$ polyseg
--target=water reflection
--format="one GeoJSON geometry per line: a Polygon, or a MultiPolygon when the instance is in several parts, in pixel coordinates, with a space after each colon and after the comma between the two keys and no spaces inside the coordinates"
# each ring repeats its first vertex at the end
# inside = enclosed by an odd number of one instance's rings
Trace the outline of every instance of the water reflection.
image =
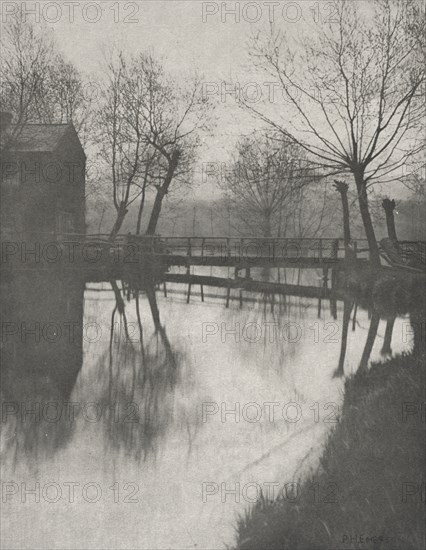
{"type": "Polygon", "coordinates": [[[392,341],[393,331],[395,323],[396,317],[394,316],[387,320],[385,334],[382,347],[381,354],[384,356],[392,356],[392,341]]]}
{"type": "Polygon", "coordinates": [[[107,490],[122,477],[143,487],[143,498],[136,506],[120,508],[104,502],[102,508],[91,507],[33,508],[30,527],[19,504],[4,509],[11,531],[20,532],[20,548],[30,539],[32,547],[49,547],[49,543],[66,546],[61,526],[71,514],[76,525],[96,524],[101,516],[103,527],[92,544],[86,531],[72,535],[73,548],[127,548],[222,547],[233,542],[235,517],[248,502],[222,502],[220,496],[204,503],[201,498],[201,483],[287,482],[302,476],[318,462],[322,447],[333,424],[315,421],[312,407],[332,403],[336,411],[343,403],[344,377],[380,358],[380,353],[402,352],[409,345],[394,336],[401,331],[402,318],[386,316],[373,309],[368,319],[366,304],[349,297],[342,299],[325,297],[321,275],[318,279],[318,293],[308,296],[302,286],[296,294],[232,290],[228,301],[226,288],[209,289],[198,298],[194,292],[188,305],[186,285],[169,284],[164,294],[151,287],[142,289],[117,281],[95,283],[43,273],[2,282],[2,319],[11,323],[11,334],[2,339],[3,477],[19,481],[43,478],[79,482],[96,481],[107,490]],[[233,421],[232,413],[222,418],[222,403],[228,411],[252,403],[299,403],[303,414],[299,422],[280,416],[271,423],[265,413],[259,422],[233,421]],[[29,417],[23,418],[5,403],[75,403],[75,419],[63,417],[56,423],[29,417]],[[24,321],[28,323],[52,324],[50,339],[29,337],[22,343],[20,331],[13,330],[24,321]],[[52,528],[49,541],[41,529],[43,515],[54,509],[61,519],[52,528]],[[56,326],[73,326],[73,339],[62,338],[52,342],[55,335],[56,326]],[[203,420],[202,403],[216,403],[219,411],[203,420]],[[128,536],[121,542],[115,535],[125,529],[128,536]],[[80,414],[86,404],[91,404],[90,413],[80,414]],[[167,521],[168,533],[162,528],[167,521]]]}
{"type": "MultiPolygon", "coordinates": [[[[140,298],[138,290],[134,292],[134,300],[131,306],[135,308],[138,330],[136,337],[131,332],[125,311],[123,298],[114,281],[112,287],[114,291],[116,302],[111,316],[110,339],[108,351],[108,393],[103,399],[107,403],[106,430],[110,445],[137,460],[146,459],[147,455],[156,451],[159,446],[158,439],[163,436],[170,422],[173,411],[170,401],[175,386],[179,378],[182,355],[173,351],[165,329],[160,323],[159,312],[153,288],[144,289],[149,301],[155,329],[153,336],[145,342],[140,310],[140,298]],[[126,411],[126,416],[121,422],[116,413],[126,411]],[[119,316],[118,323],[116,318],[117,312],[119,316]]],[[[105,374],[103,367],[105,358],[101,358],[98,367],[98,379],[100,384],[105,374]]]]}
{"type": "Polygon", "coordinates": [[[59,412],[56,405],[68,402],[82,365],[83,349],[83,314],[84,282],[74,278],[63,278],[54,273],[16,273],[11,280],[2,280],[1,289],[2,325],[1,360],[1,388],[3,436],[8,441],[2,450],[11,457],[14,465],[20,457],[36,456],[41,452],[48,454],[63,446],[71,439],[73,424],[66,421],[62,426],[57,420],[59,412]]]}
{"type": "Polygon", "coordinates": [[[374,308],[371,313],[369,329],[368,330],[367,339],[365,344],[360,362],[359,369],[362,370],[367,370],[368,362],[370,358],[374,343],[376,339],[378,329],[380,320],[380,316],[378,312],[374,308]]]}
{"type": "MultiPolygon", "coordinates": [[[[341,345],[338,366],[334,374],[335,377],[340,377],[344,375],[344,368],[347,346],[348,336],[348,332],[351,314],[354,304],[353,300],[349,299],[345,299],[343,313],[342,326],[341,345]]],[[[354,315],[354,321],[355,319],[355,313],[354,315]]]]}

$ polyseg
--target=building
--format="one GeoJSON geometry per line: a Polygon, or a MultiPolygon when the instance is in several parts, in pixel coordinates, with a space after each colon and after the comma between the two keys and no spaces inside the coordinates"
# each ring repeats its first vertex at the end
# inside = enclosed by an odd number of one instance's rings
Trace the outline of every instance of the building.
{"type": "Polygon", "coordinates": [[[86,156],[73,124],[24,124],[19,127],[13,123],[10,113],[1,113],[0,122],[1,156],[0,160],[1,196],[1,234],[2,240],[20,237],[33,240],[49,240],[74,233],[81,234],[85,233],[85,176],[86,156]]]}

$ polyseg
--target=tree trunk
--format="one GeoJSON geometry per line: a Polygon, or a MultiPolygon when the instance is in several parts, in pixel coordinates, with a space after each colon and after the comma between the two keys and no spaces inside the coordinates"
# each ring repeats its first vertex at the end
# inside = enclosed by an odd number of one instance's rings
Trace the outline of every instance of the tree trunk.
{"type": "Polygon", "coordinates": [[[394,211],[396,206],[395,200],[383,199],[382,206],[385,211],[386,219],[387,226],[388,236],[397,247],[398,245],[398,241],[396,231],[394,215],[394,211]]]}
{"type": "Polygon", "coordinates": [[[353,257],[353,251],[350,245],[351,238],[350,223],[350,219],[348,199],[347,193],[348,191],[348,185],[344,182],[335,180],[334,186],[341,196],[343,215],[344,240],[345,252],[345,257],[348,258],[353,257]]]}
{"type": "Polygon", "coordinates": [[[143,212],[145,201],[145,190],[143,190],[142,193],[141,200],[139,208],[137,222],[136,231],[136,235],[140,235],[141,227],[142,214],[143,212]]]}
{"type": "Polygon", "coordinates": [[[169,188],[178,164],[180,154],[178,150],[175,150],[172,155],[169,164],[168,170],[166,176],[162,185],[158,187],[148,226],[146,233],[148,235],[154,235],[156,230],[157,225],[161,211],[162,206],[162,202],[165,196],[168,192],[169,188]]]}
{"type": "Polygon", "coordinates": [[[110,234],[109,241],[113,241],[119,232],[120,230],[126,215],[128,211],[127,206],[124,202],[120,202],[119,208],[117,212],[117,217],[113,227],[110,234]]]}
{"type": "Polygon", "coordinates": [[[347,192],[341,193],[343,211],[344,233],[344,238],[345,248],[348,249],[350,241],[351,241],[350,224],[349,217],[349,208],[348,201],[347,192]]]}
{"type": "Polygon", "coordinates": [[[343,215],[344,240],[346,248],[349,244],[351,239],[350,224],[349,209],[347,193],[347,185],[346,188],[338,189],[341,196],[343,215]]]}
{"type": "Polygon", "coordinates": [[[375,267],[379,267],[381,264],[379,250],[369,209],[366,185],[362,172],[356,171],[354,174],[358,195],[360,211],[369,247],[369,255],[371,264],[375,267]]]}

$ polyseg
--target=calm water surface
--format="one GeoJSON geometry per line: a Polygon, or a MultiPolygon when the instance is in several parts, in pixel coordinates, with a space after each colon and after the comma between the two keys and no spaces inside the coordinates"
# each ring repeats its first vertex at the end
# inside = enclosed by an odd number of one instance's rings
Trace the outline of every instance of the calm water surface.
{"type": "MultiPolygon", "coordinates": [[[[252,505],[258,487],[277,482],[279,491],[285,484],[302,478],[316,465],[344,400],[344,378],[356,371],[361,362],[377,361],[411,347],[402,334],[409,320],[399,317],[393,326],[392,351],[383,350],[387,320],[380,320],[371,353],[363,354],[372,318],[366,310],[346,308],[348,329],[345,361],[341,362],[344,303],[339,301],[334,316],[328,300],[309,299],[244,293],[242,308],[235,290],[229,308],[225,308],[225,291],[206,288],[204,303],[195,286],[188,305],[184,286],[168,285],[166,298],[162,288],[155,295],[160,321],[155,322],[155,302],[144,292],[117,298],[109,283],[88,283],[51,276],[29,277],[23,275],[3,285],[3,321],[10,323],[2,342],[2,543],[5,548],[117,549],[126,548],[154,549],[223,548],[234,541],[236,518],[252,505]],[[25,406],[35,412],[25,415],[25,406]],[[24,333],[32,327],[36,333],[24,333]]],[[[310,284],[322,285],[318,273],[309,273],[310,284]]]]}

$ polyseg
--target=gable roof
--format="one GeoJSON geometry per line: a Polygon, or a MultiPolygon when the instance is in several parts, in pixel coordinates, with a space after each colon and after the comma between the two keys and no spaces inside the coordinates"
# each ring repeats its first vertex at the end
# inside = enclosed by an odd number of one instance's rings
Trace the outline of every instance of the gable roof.
{"type": "MultiPolygon", "coordinates": [[[[78,139],[76,132],[72,123],[67,124],[25,124],[17,133],[16,137],[8,148],[9,151],[18,152],[52,152],[56,150],[63,138],[68,134],[72,134],[78,139]]],[[[14,129],[12,125],[12,134],[14,129]]]]}

